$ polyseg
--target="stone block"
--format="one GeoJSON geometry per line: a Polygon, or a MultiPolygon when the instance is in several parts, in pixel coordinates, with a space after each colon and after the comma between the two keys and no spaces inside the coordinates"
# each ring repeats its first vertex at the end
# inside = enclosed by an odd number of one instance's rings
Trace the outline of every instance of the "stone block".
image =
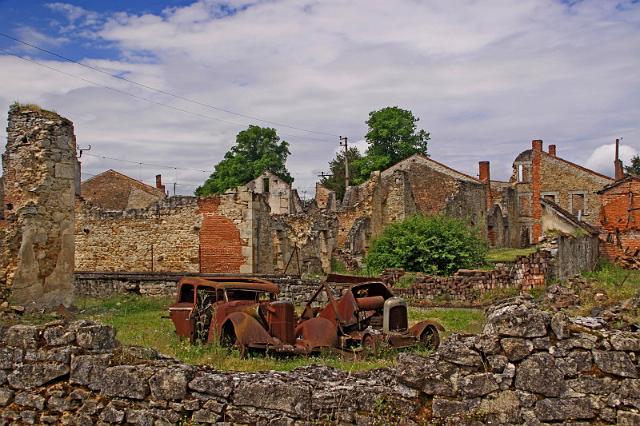
{"type": "Polygon", "coordinates": [[[607,351],[593,350],[592,352],[595,364],[597,365],[599,369],[606,373],[608,373],[623,377],[636,378],[638,377],[637,368],[627,353],[619,351],[607,351]]]}
{"type": "Polygon", "coordinates": [[[7,379],[10,386],[15,389],[29,389],[44,385],[53,380],[69,374],[69,365],[61,363],[51,362],[42,362],[44,363],[26,364],[21,365],[10,374],[7,379]]]}
{"type": "Polygon", "coordinates": [[[551,397],[558,397],[565,391],[565,383],[563,379],[563,373],[557,368],[554,357],[547,353],[535,353],[525,360],[521,362],[517,368],[515,379],[515,387],[518,389],[540,394],[551,397]]]}
{"type": "Polygon", "coordinates": [[[123,365],[106,368],[99,380],[98,385],[104,395],[111,397],[117,397],[135,399],[144,399],[150,392],[148,382],[150,374],[142,368],[134,366],[123,365]]]}
{"type": "Polygon", "coordinates": [[[185,397],[188,383],[187,372],[181,369],[166,368],[158,371],[151,377],[149,382],[150,386],[150,391],[153,398],[161,400],[178,400],[185,397]]]}

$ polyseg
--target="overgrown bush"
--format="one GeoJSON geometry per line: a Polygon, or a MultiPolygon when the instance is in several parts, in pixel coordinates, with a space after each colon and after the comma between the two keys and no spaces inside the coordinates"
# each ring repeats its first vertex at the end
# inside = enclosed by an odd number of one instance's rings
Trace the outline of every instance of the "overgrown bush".
{"type": "Polygon", "coordinates": [[[445,216],[434,216],[428,217],[417,215],[409,218],[404,221],[389,225],[378,238],[373,241],[365,261],[368,268],[372,271],[378,273],[387,268],[403,268],[408,271],[432,274],[449,275],[461,268],[468,268],[483,264],[485,260],[487,251],[485,242],[479,234],[477,230],[466,225],[463,221],[445,216]]]}

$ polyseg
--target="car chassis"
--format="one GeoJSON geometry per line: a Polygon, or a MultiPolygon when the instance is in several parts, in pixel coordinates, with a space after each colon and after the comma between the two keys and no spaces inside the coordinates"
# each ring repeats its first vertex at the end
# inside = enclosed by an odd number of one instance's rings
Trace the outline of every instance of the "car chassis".
{"type": "Polygon", "coordinates": [[[306,354],[327,350],[355,352],[376,353],[381,347],[404,348],[417,345],[435,349],[439,344],[439,332],[445,330],[437,321],[422,321],[409,328],[407,302],[396,296],[382,282],[376,281],[359,282],[345,287],[337,299],[326,281],[321,284],[306,304],[299,319],[292,302],[275,300],[280,290],[278,286],[266,280],[244,277],[222,277],[210,278],[184,277],[179,281],[177,301],[169,309],[177,334],[194,341],[218,342],[223,345],[237,347],[243,356],[248,349],[259,349],[275,352],[306,354]],[[328,302],[323,308],[317,307],[322,293],[328,302]]]}

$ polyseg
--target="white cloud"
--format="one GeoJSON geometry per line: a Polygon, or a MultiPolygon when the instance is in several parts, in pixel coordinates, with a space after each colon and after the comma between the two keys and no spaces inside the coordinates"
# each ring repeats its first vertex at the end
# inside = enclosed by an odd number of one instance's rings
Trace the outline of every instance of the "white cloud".
{"type": "MultiPolygon", "coordinates": [[[[475,176],[479,160],[492,160],[492,177],[507,179],[513,158],[536,138],[558,145],[558,154],[583,165],[591,152],[621,135],[628,146],[640,148],[640,72],[640,6],[628,1],[585,0],[570,6],[551,0],[426,1],[338,0],[289,0],[257,2],[201,0],[188,6],[165,9],[162,13],[137,15],[122,12],[107,16],[57,3],[49,8],[65,12],[69,22],[64,37],[90,36],[117,49],[119,60],[95,60],[87,56],[85,62],[146,84],[220,107],[273,121],[350,137],[350,141],[362,141],[369,111],[395,105],[412,110],[420,119],[419,125],[431,133],[429,149],[433,158],[475,176]]],[[[236,133],[252,121],[150,92],[70,64],[51,62],[57,68],[161,102],[202,114],[234,122],[240,125],[199,118],[124,96],[0,55],[1,111],[14,99],[34,101],[56,110],[74,121],[80,144],[93,144],[92,153],[188,168],[211,169],[233,143],[236,133]]],[[[292,155],[288,164],[300,188],[313,188],[317,172],[324,170],[338,147],[338,138],[277,127],[291,145],[292,155]]],[[[86,158],[84,170],[94,174],[110,167],[149,181],[162,169],[86,158]]],[[[201,183],[202,172],[166,170],[165,182],[201,183]]]]}
{"type": "MultiPolygon", "coordinates": [[[[610,176],[614,176],[615,143],[599,146],[594,150],[587,160],[585,164],[587,167],[610,176]]],[[[633,156],[638,155],[638,151],[629,145],[621,144],[619,150],[619,156],[623,163],[623,165],[629,165],[633,156]]]]}

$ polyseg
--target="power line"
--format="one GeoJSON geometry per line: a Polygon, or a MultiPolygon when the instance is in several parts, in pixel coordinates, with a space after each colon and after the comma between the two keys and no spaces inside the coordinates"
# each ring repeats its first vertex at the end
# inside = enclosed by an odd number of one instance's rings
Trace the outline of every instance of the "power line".
{"type": "MultiPolygon", "coordinates": [[[[131,97],[138,100],[147,102],[187,114],[206,119],[219,121],[241,127],[245,127],[245,124],[203,114],[184,109],[143,97],[109,86],[101,84],[96,82],[74,74],[68,73],[59,69],[42,63],[35,60],[17,55],[10,52],[5,49],[0,49],[0,51],[4,53],[24,61],[29,62],[70,77],[84,81],[97,87],[103,88],[124,95],[131,97]]],[[[327,139],[316,138],[308,136],[294,135],[280,132],[280,136],[285,136],[304,139],[320,141],[326,141],[327,139]]]]}
{"type": "Polygon", "coordinates": [[[11,36],[7,34],[0,32],[0,36],[7,38],[22,44],[49,54],[64,60],[81,66],[106,75],[110,77],[125,81],[151,91],[178,99],[215,110],[261,122],[300,131],[329,136],[340,136],[331,133],[315,130],[307,129],[282,123],[267,120],[257,117],[214,106],[206,103],[182,96],[135,81],[119,75],[113,74],[90,65],[85,64],[49,50],[11,36]]]}
{"type": "Polygon", "coordinates": [[[191,171],[195,171],[205,173],[210,173],[210,171],[199,169],[186,168],[159,164],[152,163],[148,163],[132,160],[123,159],[106,156],[94,154],[86,153],[85,151],[84,155],[98,158],[116,161],[139,165],[150,166],[169,169],[178,170],[191,171]]]}

